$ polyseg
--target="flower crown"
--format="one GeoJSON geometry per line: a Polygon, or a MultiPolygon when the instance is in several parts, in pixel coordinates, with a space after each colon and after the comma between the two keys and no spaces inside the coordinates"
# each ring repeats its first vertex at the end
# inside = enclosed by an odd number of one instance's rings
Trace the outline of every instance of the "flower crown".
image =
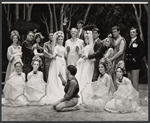
{"type": "Polygon", "coordinates": [[[18,36],[19,39],[20,37],[19,32],[17,30],[13,30],[11,33],[10,37],[12,40],[13,36],[16,36],[14,35],[18,36]]]}
{"type": "Polygon", "coordinates": [[[36,35],[34,36],[39,35],[41,39],[44,39],[44,36],[39,32],[34,34],[36,35]]]}
{"type": "Polygon", "coordinates": [[[34,61],[38,61],[39,63],[39,67],[42,66],[42,59],[38,56],[34,56],[32,59],[32,66],[34,62],[34,61]]]}

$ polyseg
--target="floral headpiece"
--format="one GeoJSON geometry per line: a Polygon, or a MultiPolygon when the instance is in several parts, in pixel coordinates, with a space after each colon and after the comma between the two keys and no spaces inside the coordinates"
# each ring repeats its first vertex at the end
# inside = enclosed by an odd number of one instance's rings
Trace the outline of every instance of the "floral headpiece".
{"type": "Polygon", "coordinates": [[[15,58],[14,65],[17,63],[20,63],[23,67],[23,63],[21,59],[22,58],[17,58],[16,60],[15,58]]]}
{"type": "Polygon", "coordinates": [[[38,61],[39,63],[39,67],[42,66],[42,61],[40,57],[38,56],[34,56],[32,59],[32,64],[30,65],[33,65],[34,61],[38,61]]]}
{"type": "Polygon", "coordinates": [[[38,34],[42,40],[43,38],[44,40],[44,36],[39,32],[37,33],[35,33],[35,38],[38,34]]]}
{"type": "Polygon", "coordinates": [[[20,40],[20,36],[18,31],[17,30],[13,30],[11,33],[10,37],[12,40],[13,36],[17,35],[15,36],[19,36],[18,37],[20,40]]]}

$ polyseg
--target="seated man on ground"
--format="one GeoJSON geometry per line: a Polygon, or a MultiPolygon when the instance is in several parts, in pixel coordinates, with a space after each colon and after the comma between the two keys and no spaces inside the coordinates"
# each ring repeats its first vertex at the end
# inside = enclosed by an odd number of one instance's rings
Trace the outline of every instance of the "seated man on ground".
{"type": "Polygon", "coordinates": [[[65,87],[64,92],[65,90],[65,94],[64,97],[55,104],[53,106],[54,109],[59,112],[72,111],[77,110],[79,109],[75,106],[78,104],[78,100],[79,96],[78,97],[79,87],[78,82],[76,78],[75,79],[75,75],[77,71],[76,67],[72,65],[69,65],[67,68],[67,80],[68,78],[67,83],[64,79],[61,74],[59,74],[60,80],[61,78],[62,83],[65,87]]]}

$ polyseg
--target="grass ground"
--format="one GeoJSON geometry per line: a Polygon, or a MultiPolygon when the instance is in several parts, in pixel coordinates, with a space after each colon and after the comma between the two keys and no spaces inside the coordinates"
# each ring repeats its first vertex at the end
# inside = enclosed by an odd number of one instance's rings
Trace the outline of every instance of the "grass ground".
{"type": "Polygon", "coordinates": [[[57,112],[54,110],[53,110],[52,106],[40,106],[42,107],[37,106],[33,106],[17,107],[10,107],[2,106],[1,109],[2,113],[1,114],[1,120],[4,121],[148,121],[148,101],[145,101],[145,96],[148,96],[148,91],[146,85],[141,85],[140,88],[139,93],[140,91],[140,105],[142,110],[138,112],[133,113],[121,114],[112,114],[105,111],[101,112],[85,112],[84,108],[82,108],[79,110],[71,112],[57,112]]]}

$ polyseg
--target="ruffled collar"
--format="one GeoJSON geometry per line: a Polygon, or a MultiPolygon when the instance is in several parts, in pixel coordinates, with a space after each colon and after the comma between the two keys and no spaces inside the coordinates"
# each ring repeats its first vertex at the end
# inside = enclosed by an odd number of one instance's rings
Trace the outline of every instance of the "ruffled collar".
{"type": "Polygon", "coordinates": [[[122,77],[117,80],[120,82],[122,82],[123,78],[124,77],[122,77]]]}
{"type": "Polygon", "coordinates": [[[107,72],[103,73],[104,74],[100,73],[100,75],[99,75],[101,79],[105,74],[107,72]]]}

